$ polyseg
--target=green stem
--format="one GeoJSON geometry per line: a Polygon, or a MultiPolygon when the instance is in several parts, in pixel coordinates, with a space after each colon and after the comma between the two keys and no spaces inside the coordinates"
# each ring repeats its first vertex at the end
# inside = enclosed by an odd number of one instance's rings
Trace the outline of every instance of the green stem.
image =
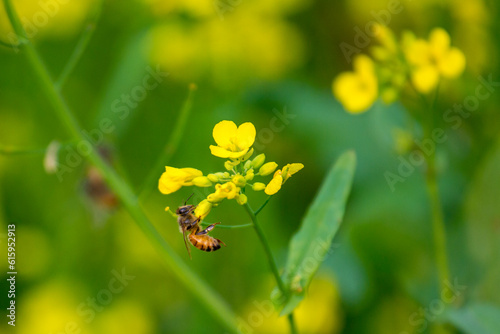
{"type": "MultiPolygon", "coordinates": [[[[280,275],[270,247],[262,229],[259,224],[255,213],[247,202],[244,207],[251,219],[255,230],[264,249],[269,265],[277,283],[278,287],[283,295],[287,297],[288,292],[282,280],[280,275]]],[[[294,322],[293,313],[288,316],[288,320],[290,325],[290,330],[292,334],[298,333],[294,322]]],[[[270,197],[269,197],[262,207],[267,203],[270,197]]]]}
{"type": "Polygon", "coordinates": [[[181,140],[191,112],[193,101],[194,92],[195,92],[197,88],[195,84],[190,84],[188,95],[179,114],[179,115],[168,140],[162,152],[158,158],[154,166],[139,189],[140,197],[146,197],[154,187],[154,183],[158,180],[165,167],[169,162],[172,157],[177,150],[181,140]]]}
{"type": "MultiPolygon", "coordinates": [[[[255,225],[252,223],[247,223],[249,224],[233,225],[223,225],[221,224],[217,225],[217,228],[230,229],[234,229],[243,228],[252,227],[255,225]]],[[[201,222],[202,227],[203,226],[207,226],[211,225],[210,223],[206,222],[201,222]]]]}
{"type": "MultiPolygon", "coordinates": [[[[447,284],[450,280],[446,240],[446,230],[442,205],[439,193],[438,178],[436,163],[436,154],[437,146],[426,156],[427,165],[426,178],[426,186],[429,197],[431,212],[433,236],[436,263],[438,274],[440,293],[449,293],[449,289],[447,284]]],[[[433,131],[436,126],[436,116],[434,111],[438,94],[438,89],[437,87],[432,103],[428,103],[426,98],[422,96],[425,110],[423,115],[428,115],[427,120],[424,120],[424,133],[427,138],[431,138],[433,131]]],[[[437,333],[451,333],[446,325],[436,324],[436,329],[437,333]]]]}
{"type": "Polygon", "coordinates": [[[84,31],[81,35],[74,50],[55,84],[56,89],[59,90],[63,87],[67,79],[74,69],[84,52],[95,30],[96,24],[100,16],[102,5],[102,0],[96,6],[95,12],[86,27],[84,31]]]}
{"type": "Polygon", "coordinates": [[[13,49],[15,50],[20,44],[14,44],[14,45],[0,40],[0,46],[2,46],[6,48],[13,49]]]}
{"type": "MultiPolygon", "coordinates": [[[[235,316],[223,300],[202,280],[187,266],[164,239],[160,235],[139,206],[138,199],[127,184],[123,182],[109,166],[104,161],[92,147],[86,158],[100,171],[108,185],[120,199],[127,210],[136,223],[158,251],[163,260],[185,286],[214,316],[223,325],[232,333],[238,333],[235,316]]],[[[85,140],[75,119],[60,94],[56,89],[46,69],[31,43],[23,44],[28,63],[32,68],[35,77],[40,83],[42,91],[53,108],[75,140],[81,141],[85,140]]],[[[15,31],[19,36],[27,36],[15,12],[10,0],[3,0],[8,16],[15,31]]]]}
{"type": "Polygon", "coordinates": [[[255,214],[256,217],[268,203],[270,200],[272,196],[273,195],[269,196],[268,197],[264,203],[256,210],[254,214],[255,214]]]}

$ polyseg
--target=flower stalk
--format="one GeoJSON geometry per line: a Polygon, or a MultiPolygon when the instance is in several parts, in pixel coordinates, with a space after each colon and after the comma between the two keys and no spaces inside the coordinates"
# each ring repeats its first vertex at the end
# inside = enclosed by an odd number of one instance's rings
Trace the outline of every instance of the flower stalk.
{"type": "MultiPolygon", "coordinates": [[[[258,210],[254,212],[248,203],[245,204],[244,207],[246,211],[252,220],[253,226],[262,245],[268,261],[269,266],[274,276],[279,289],[283,296],[287,296],[288,292],[282,280],[277,266],[272,253],[271,249],[262,229],[258,223],[257,214],[266,206],[269,201],[271,197],[271,195],[258,210]]],[[[288,320],[290,327],[290,332],[293,334],[298,334],[293,315],[293,311],[288,316],[288,320]]]]}

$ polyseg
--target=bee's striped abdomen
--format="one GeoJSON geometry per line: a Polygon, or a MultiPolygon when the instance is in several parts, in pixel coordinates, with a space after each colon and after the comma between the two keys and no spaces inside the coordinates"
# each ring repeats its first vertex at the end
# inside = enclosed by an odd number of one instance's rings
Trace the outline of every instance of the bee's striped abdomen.
{"type": "Polygon", "coordinates": [[[189,235],[189,239],[192,244],[197,248],[201,250],[206,252],[210,252],[215,251],[221,248],[220,241],[220,240],[207,235],[197,235],[193,233],[189,235]]]}

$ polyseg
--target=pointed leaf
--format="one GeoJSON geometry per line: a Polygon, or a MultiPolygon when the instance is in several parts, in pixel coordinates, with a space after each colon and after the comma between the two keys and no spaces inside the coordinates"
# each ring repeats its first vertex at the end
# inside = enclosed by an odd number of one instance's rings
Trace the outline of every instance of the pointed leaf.
{"type": "Polygon", "coordinates": [[[291,239],[288,257],[283,276],[284,285],[288,290],[288,297],[284,303],[281,315],[286,315],[292,312],[304,297],[305,291],[329,250],[333,239],[340,226],[343,217],[348,196],[350,192],[356,165],[356,156],[354,151],[348,151],[342,155],[331,169],[312,204],[309,208],[299,230],[291,239]]]}

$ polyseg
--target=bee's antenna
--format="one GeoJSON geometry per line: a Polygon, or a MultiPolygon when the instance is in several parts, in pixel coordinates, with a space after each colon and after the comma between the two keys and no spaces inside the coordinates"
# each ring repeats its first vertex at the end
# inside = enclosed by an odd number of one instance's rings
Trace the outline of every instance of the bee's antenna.
{"type": "Polygon", "coordinates": [[[193,192],[187,199],[184,204],[185,205],[187,204],[187,200],[188,202],[189,200],[194,194],[193,192]]]}

